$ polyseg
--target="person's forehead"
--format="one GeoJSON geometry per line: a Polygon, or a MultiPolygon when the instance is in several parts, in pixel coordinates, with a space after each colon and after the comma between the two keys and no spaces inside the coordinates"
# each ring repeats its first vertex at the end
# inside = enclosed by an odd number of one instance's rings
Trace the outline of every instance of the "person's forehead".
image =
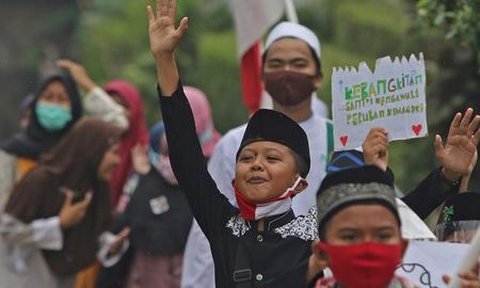
{"type": "Polygon", "coordinates": [[[244,147],[243,147],[242,151],[255,150],[277,150],[283,152],[289,152],[290,148],[282,144],[276,142],[263,140],[259,140],[261,141],[256,141],[248,144],[244,147]]]}
{"type": "Polygon", "coordinates": [[[291,58],[299,57],[303,58],[307,58],[309,60],[314,61],[311,49],[306,42],[300,39],[288,37],[289,38],[282,38],[272,43],[266,52],[266,61],[272,58],[289,56],[291,58]]]}
{"type": "Polygon", "coordinates": [[[45,86],[44,91],[48,89],[49,90],[54,90],[52,89],[58,90],[60,89],[66,91],[65,86],[63,82],[59,80],[53,80],[45,86]]]}
{"type": "Polygon", "coordinates": [[[337,212],[330,220],[330,226],[340,227],[348,223],[348,225],[353,224],[359,224],[373,226],[397,225],[397,221],[392,211],[382,205],[378,204],[355,204],[344,208],[337,212]]]}

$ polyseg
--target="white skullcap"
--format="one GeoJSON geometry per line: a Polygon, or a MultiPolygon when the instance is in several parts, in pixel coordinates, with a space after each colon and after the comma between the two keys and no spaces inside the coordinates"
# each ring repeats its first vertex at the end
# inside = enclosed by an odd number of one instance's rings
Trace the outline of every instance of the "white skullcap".
{"type": "Polygon", "coordinates": [[[274,27],[269,34],[266,41],[265,46],[265,51],[267,51],[274,42],[282,38],[289,37],[297,38],[306,42],[315,52],[319,60],[321,59],[321,50],[320,43],[318,38],[313,31],[306,27],[297,23],[291,22],[281,22],[274,27]]]}

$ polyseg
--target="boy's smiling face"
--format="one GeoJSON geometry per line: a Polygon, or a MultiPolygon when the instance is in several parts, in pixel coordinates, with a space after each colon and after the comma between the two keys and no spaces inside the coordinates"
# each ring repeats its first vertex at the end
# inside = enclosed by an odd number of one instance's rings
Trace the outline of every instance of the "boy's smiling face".
{"type": "Polygon", "coordinates": [[[241,150],[236,165],[236,170],[235,181],[238,191],[244,195],[248,200],[254,203],[262,203],[273,199],[281,195],[285,190],[293,185],[298,175],[296,164],[291,150],[286,146],[275,142],[265,141],[257,141],[247,145],[241,150]]]}

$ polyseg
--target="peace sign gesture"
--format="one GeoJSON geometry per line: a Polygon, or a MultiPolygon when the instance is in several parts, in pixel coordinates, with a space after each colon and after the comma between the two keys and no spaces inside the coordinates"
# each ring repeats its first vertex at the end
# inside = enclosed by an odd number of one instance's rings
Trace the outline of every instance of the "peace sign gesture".
{"type": "Polygon", "coordinates": [[[175,19],[177,7],[176,0],[156,0],[156,9],[155,13],[150,5],[147,6],[147,11],[149,22],[149,35],[151,52],[156,59],[163,56],[171,56],[187,28],[188,24],[188,18],[184,17],[177,28],[175,28],[175,19]]]}

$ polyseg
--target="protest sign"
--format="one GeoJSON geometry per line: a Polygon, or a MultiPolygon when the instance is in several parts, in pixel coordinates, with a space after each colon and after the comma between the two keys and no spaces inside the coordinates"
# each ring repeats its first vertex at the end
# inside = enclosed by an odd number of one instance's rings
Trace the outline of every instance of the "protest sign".
{"type": "Polygon", "coordinates": [[[422,137],[428,134],[426,114],[425,89],[426,80],[423,54],[421,52],[418,59],[412,54],[408,60],[404,55],[401,59],[397,57],[392,61],[390,57],[378,58],[373,73],[365,62],[359,64],[358,70],[353,67],[334,68],[332,75],[332,93],[335,151],[345,150],[360,147],[370,129],[374,127],[383,127],[389,132],[389,141],[396,140],[422,137]]]}
{"type": "Polygon", "coordinates": [[[469,248],[468,244],[442,242],[424,241],[419,241],[411,240],[403,260],[403,264],[398,267],[395,274],[399,276],[405,277],[420,287],[447,287],[442,280],[442,275],[455,275],[459,264],[469,248]]]}

